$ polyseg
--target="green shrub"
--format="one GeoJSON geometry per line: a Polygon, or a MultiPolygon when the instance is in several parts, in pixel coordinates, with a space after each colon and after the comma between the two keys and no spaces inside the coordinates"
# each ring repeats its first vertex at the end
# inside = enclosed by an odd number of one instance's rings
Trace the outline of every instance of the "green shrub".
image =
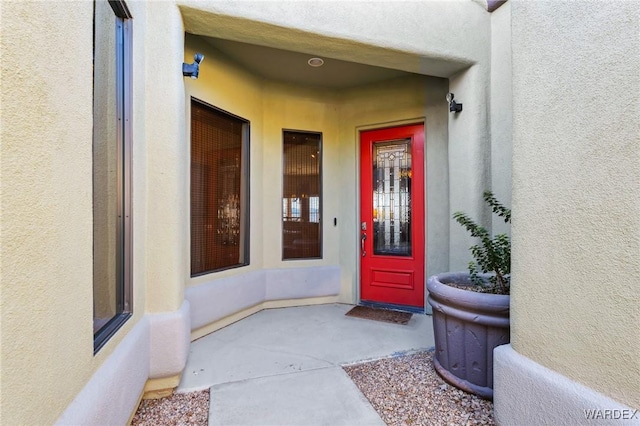
{"type": "MultiPolygon", "coordinates": [[[[480,277],[478,273],[492,273],[488,279],[491,284],[490,292],[500,294],[509,294],[510,288],[510,263],[511,253],[510,240],[507,234],[499,234],[492,238],[486,228],[477,224],[463,212],[455,212],[452,217],[470,232],[472,236],[480,239],[480,244],[473,245],[470,249],[475,260],[469,263],[470,281],[475,285],[486,286],[486,282],[480,277]]],[[[511,223],[511,210],[501,205],[490,191],[485,191],[483,195],[484,200],[491,208],[493,213],[504,219],[505,223],[511,223]]]]}

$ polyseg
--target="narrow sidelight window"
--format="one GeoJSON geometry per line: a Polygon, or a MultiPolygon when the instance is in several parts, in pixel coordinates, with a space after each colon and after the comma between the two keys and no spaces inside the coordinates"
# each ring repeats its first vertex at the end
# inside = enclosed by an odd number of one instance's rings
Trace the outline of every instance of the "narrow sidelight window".
{"type": "Polygon", "coordinates": [[[284,130],[283,135],[283,196],[282,200],[283,242],[283,260],[296,259],[322,258],[322,218],[321,149],[322,134],[309,132],[284,130]]]}
{"type": "Polygon", "coordinates": [[[93,75],[93,303],[94,353],[98,351],[132,314],[131,283],[131,78],[131,16],[125,3],[121,1],[95,1],[94,6],[93,75]]]}
{"type": "Polygon", "coordinates": [[[248,157],[249,122],[192,98],[191,107],[191,276],[195,276],[249,264],[248,220],[249,216],[248,189],[249,176],[248,157]]]}

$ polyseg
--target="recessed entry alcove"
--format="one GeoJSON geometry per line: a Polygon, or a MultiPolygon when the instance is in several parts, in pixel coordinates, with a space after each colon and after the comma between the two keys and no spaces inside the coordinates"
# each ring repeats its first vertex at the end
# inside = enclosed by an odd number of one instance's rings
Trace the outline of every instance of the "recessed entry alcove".
{"type": "Polygon", "coordinates": [[[404,52],[357,44],[347,46],[334,40],[275,29],[261,38],[252,33],[263,24],[251,23],[230,29],[227,21],[218,30],[189,19],[194,11],[183,11],[187,31],[199,32],[185,34],[185,61],[198,52],[205,55],[197,80],[185,79],[186,105],[195,99],[246,120],[250,127],[248,169],[249,188],[248,265],[190,278],[185,294],[191,305],[193,338],[203,335],[219,327],[215,324],[229,315],[274,306],[334,302],[357,303],[359,299],[359,197],[360,131],[421,122],[425,129],[425,190],[427,198],[425,219],[428,230],[425,245],[427,271],[446,268],[448,260],[448,238],[448,166],[447,141],[448,109],[444,100],[449,87],[445,77],[467,65],[427,60],[404,52]],[[310,199],[311,208],[290,189],[287,152],[299,153],[301,149],[283,149],[287,133],[318,135],[320,148],[310,155],[320,155],[320,182],[306,186],[314,193],[299,192],[310,199]],[[313,226],[306,227],[318,233],[319,244],[301,258],[291,255],[296,240],[283,234],[305,227],[294,216],[299,208],[313,212],[313,226]],[[225,306],[213,310],[222,300],[225,306]]]}

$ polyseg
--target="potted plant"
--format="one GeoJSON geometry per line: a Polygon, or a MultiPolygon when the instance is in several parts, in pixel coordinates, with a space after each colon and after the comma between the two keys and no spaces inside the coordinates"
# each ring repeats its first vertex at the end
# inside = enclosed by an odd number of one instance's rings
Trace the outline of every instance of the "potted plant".
{"type": "MultiPolygon", "coordinates": [[[[509,320],[510,256],[510,240],[506,234],[499,234],[492,237],[486,229],[461,212],[455,212],[453,218],[470,232],[472,236],[479,239],[479,243],[470,248],[475,261],[469,262],[469,272],[452,272],[435,275],[429,278],[427,284],[428,294],[428,302],[433,308],[433,322],[435,342],[434,365],[437,372],[449,383],[459,388],[487,399],[493,399],[493,349],[497,346],[508,343],[510,335],[509,320]]],[[[489,190],[483,193],[484,200],[491,208],[493,213],[503,218],[506,223],[510,223],[511,211],[500,204],[489,190]]]]}

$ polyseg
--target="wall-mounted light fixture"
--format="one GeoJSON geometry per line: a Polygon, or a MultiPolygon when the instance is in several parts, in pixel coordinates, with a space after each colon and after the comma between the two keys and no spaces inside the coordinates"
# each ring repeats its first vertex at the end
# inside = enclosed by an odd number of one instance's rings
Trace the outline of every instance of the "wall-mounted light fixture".
{"type": "Polygon", "coordinates": [[[183,63],[182,68],[183,76],[187,77],[191,77],[193,79],[197,79],[199,72],[199,65],[202,61],[204,59],[204,55],[200,53],[196,53],[194,56],[194,62],[191,64],[183,63]]]}
{"type": "Polygon", "coordinates": [[[448,93],[446,96],[446,100],[449,104],[449,108],[450,112],[461,112],[463,108],[463,107],[462,103],[458,103],[454,101],[454,93],[448,93]]]}

